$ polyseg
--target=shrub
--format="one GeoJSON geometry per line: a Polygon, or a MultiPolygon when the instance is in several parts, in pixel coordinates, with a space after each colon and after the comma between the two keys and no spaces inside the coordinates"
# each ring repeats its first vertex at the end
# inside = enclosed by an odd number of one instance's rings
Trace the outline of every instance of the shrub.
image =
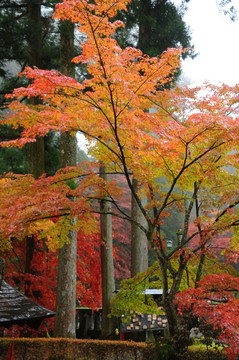
{"type": "Polygon", "coordinates": [[[2,338],[0,341],[0,360],[6,360],[9,348],[12,343],[14,347],[14,360],[108,360],[106,359],[118,360],[122,359],[127,360],[152,360],[154,348],[151,344],[122,341],[83,340],[77,339],[53,338],[55,339],[38,338],[2,338]]]}

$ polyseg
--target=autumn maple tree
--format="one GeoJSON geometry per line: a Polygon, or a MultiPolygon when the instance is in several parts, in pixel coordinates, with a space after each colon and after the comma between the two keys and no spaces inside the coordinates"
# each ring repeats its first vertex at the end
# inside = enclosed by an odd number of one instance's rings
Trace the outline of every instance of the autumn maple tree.
{"type": "Polygon", "coordinates": [[[206,276],[198,283],[196,288],[190,288],[177,294],[175,301],[177,305],[180,314],[183,315],[184,312],[190,310],[193,315],[200,319],[202,319],[207,323],[212,325],[213,329],[219,331],[218,339],[220,343],[226,345],[225,350],[230,358],[235,359],[239,352],[239,328],[238,324],[239,312],[239,301],[237,297],[239,286],[238,278],[227,274],[212,274],[206,276]]]}
{"type": "MultiPolygon", "coordinates": [[[[48,71],[27,67],[21,75],[32,81],[26,88],[18,88],[8,97],[11,101],[4,123],[23,129],[21,138],[0,144],[4,146],[22,146],[51,131],[72,132],[80,131],[90,142],[89,150],[99,163],[106,166],[108,173],[117,173],[125,177],[128,188],[137,203],[146,224],[138,223],[119,205],[123,191],[114,180],[103,181],[92,163],[85,163],[58,171],[55,176],[35,179],[28,175],[24,176],[6,175],[1,180],[1,217],[0,232],[4,247],[8,247],[12,237],[20,238],[34,232],[45,232],[50,246],[58,246],[65,239],[64,232],[68,231],[65,217],[76,217],[75,229],[81,228],[90,233],[94,227],[93,212],[101,213],[98,200],[105,197],[114,207],[110,213],[130,222],[134,221],[146,235],[150,246],[154,252],[160,268],[164,295],[164,307],[167,315],[170,337],[178,332],[178,320],[174,298],[178,291],[189,260],[197,253],[203,255],[211,245],[215,237],[239,225],[238,208],[238,148],[239,140],[238,113],[238,86],[232,87],[226,85],[216,86],[208,84],[194,89],[174,87],[169,89],[173,76],[180,66],[181,49],[168,49],[160,58],[145,56],[140,50],[132,48],[121,49],[114,38],[115,31],[123,24],[119,21],[110,21],[120,9],[126,9],[127,1],[95,1],[78,0],[64,2],[57,5],[55,15],[58,19],[74,21],[85,36],[81,54],[72,60],[77,64],[86,64],[89,76],[81,83],[56,71],[48,71]],[[161,227],[165,219],[175,207],[183,214],[183,229],[180,240],[172,250],[167,251],[165,239],[161,227]],[[36,105],[24,104],[24,98],[38,97],[42,102],[36,105]],[[47,220],[53,216],[59,218],[58,222],[45,227],[47,220]],[[77,180],[78,187],[69,187],[65,182],[71,179],[77,180]],[[193,217],[196,228],[193,233],[189,233],[189,225],[193,217]],[[137,179],[139,186],[136,190],[132,183],[133,176],[137,179]],[[196,238],[196,246],[190,248],[190,242],[196,238]],[[69,197],[73,197],[77,200],[73,203],[69,197]],[[148,198],[147,205],[142,201],[148,198]]],[[[229,251],[234,260],[238,255],[238,230],[234,231],[229,251]]]]}

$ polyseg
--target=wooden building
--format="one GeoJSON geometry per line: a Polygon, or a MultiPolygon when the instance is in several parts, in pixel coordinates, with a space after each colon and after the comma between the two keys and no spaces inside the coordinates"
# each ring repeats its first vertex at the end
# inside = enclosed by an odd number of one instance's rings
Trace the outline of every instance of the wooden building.
{"type": "Polygon", "coordinates": [[[22,325],[26,324],[32,328],[37,329],[43,319],[55,316],[54,312],[40,305],[33,301],[28,298],[4,281],[2,280],[0,291],[0,327],[9,327],[16,324],[18,325],[22,325]]]}

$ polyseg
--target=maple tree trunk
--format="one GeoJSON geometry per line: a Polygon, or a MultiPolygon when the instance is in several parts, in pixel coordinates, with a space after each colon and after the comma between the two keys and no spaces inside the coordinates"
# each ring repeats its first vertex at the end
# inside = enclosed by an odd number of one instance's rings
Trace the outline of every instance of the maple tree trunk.
{"type": "MultiPolygon", "coordinates": [[[[135,276],[137,273],[142,272],[147,270],[148,266],[148,243],[146,235],[136,224],[132,222],[131,229],[131,277],[135,276]]],[[[132,195],[131,206],[131,215],[132,219],[140,223],[146,228],[146,222],[143,216],[135,199],[132,195]]],[[[137,191],[138,183],[137,179],[133,178],[132,182],[135,191],[137,191]]],[[[142,201],[142,205],[145,207],[147,200],[148,199],[144,199],[140,201],[142,201]]]]}
{"type": "Polygon", "coordinates": [[[168,328],[170,338],[171,338],[176,334],[178,333],[178,321],[177,312],[174,303],[174,296],[173,296],[170,294],[166,294],[164,297],[164,309],[167,316],[168,328]]]}
{"type": "MultiPolygon", "coordinates": [[[[101,237],[101,261],[102,283],[102,338],[108,338],[114,333],[115,325],[115,319],[111,317],[110,319],[108,316],[111,310],[111,301],[114,295],[115,287],[114,273],[113,252],[112,225],[112,216],[106,213],[111,212],[111,203],[105,198],[100,201],[100,210],[104,213],[100,215],[101,237]]],[[[109,177],[106,173],[106,169],[104,166],[100,166],[100,175],[104,180],[108,180],[109,177]]]]}
{"type": "Polygon", "coordinates": [[[168,280],[167,265],[165,261],[159,259],[159,263],[161,271],[162,278],[163,294],[163,304],[165,312],[167,316],[169,337],[172,338],[178,331],[178,321],[177,312],[174,303],[174,295],[175,295],[168,286],[168,280]]]}
{"type": "MultiPolygon", "coordinates": [[[[71,230],[68,235],[69,242],[59,249],[58,262],[57,294],[56,301],[56,313],[54,327],[54,336],[59,337],[63,337],[74,338],[76,335],[75,314],[76,298],[76,265],[77,243],[77,234],[76,230],[71,230]]],[[[74,76],[74,69],[71,63],[74,53],[74,25],[68,21],[61,22],[61,69],[63,73],[70,76],[74,76]]],[[[61,167],[74,166],[76,165],[76,138],[67,132],[61,134],[61,167]]],[[[72,226],[74,225],[75,219],[68,219],[72,226]]]]}
{"type": "Polygon", "coordinates": [[[179,266],[177,271],[173,274],[171,276],[172,283],[170,285],[170,289],[168,284],[169,278],[169,264],[168,259],[163,257],[156,252],[158,259],[159,266],[161,271],[162,282],[163,294],[163,306],[167,317],[168,325],[168,336],[172,339],[176,334],[180,333],[180,329],[178,319],[177,311],[176,307],[174,303],[175,297],[179,290],[183,275],[187,266],[187,260],[184,258],[179,259],[179,266]]]}

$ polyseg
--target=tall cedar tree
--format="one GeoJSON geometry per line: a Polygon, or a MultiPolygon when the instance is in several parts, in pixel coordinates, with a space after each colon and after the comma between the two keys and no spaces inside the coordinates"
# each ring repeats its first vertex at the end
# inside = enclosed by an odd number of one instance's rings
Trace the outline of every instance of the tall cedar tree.
{"type": "MultiPolygon", "coordinates": [[[[75,312],[76,300],[76,276],[77,240],[77,231],[74,229],[75,217],[68,219],[72,229],[69,230],[68,237],[68,242],[59,249],[58,262],[57,296],[56,299],[56,312],[54,328],[54,336],[61,337],[74,338],[76,334],[75,312]]],[[[74,55],[74,24],[67,20],[61,22],[61,70],[63,74],[74,77],[75,73],[74,66],[71,62],[74,55]]],[[[76,166],[76,139],[75,134],[70,134],[70,132],[63,132],[61,135],[61,167],[64,168],[68,166],[76,166]]],[[[74,202],[74,196],[70,199],[74,202]]]]}
{"type": "MultiPolygon", "coordinates": [[[[41,12],[41,4],[39,3],[29,2],[27,7],[28,17],[28,25],[30,29],[36,28],[29,34],[28,41],[28,62],[31,67],[37,66],[38,67],[42,67],[42,35],[41,12]]],[[[35,178],[39,178],[43,174],[45,173],[44,138],[37,138],[35,143],[28,143],[28,173],[32,174],[35,178]]],[[[28,236],[26,240],[26,252],[25,273],[32,273],[31,263],[32,261],[35,245],[34,236],[28,236]]],[[[35,98],[30,98],[28,101],[33,104],[38,104],[39,100],[35,98]]]]}

